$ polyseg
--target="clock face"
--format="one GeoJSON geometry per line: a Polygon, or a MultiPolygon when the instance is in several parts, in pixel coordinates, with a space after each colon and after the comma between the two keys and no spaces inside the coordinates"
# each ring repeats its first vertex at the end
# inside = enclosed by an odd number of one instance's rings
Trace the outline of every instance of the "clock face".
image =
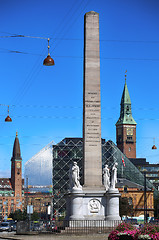
{"type": "Polygon", "coordinates": [[[20,168],[20,163],[18,161],[17,166],[17,168],[20,168]]]}
{"type": "Polygon", "coordinates": [[[131,136],[130,135],[132,136],[133,134],[133,128],[127,128],[127,135],[131,136]]]}

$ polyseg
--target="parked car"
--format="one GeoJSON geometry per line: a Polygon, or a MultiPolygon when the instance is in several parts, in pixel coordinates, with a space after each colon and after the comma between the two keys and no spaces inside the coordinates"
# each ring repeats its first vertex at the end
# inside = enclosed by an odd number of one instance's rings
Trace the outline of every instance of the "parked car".
{"type": "Polygon", "coordinates": [[[12,222],[11,225],[11,229],[12,231],[16,231],[16,222],[12,222]]]}
{"type": "Polygon", "coordinates": [[[138,222],[136,218],[129,218],[125,220],[125,222],[133,225],[134,227],[139,228],[139,226],[138,222]]]}
{"type": "Polygon", "coordinates": [[[151,224],[156,224],[154,225],[159,224],[159,220],[157,219],[152,219],[148,222],[151,224]]]}
{"type": "Polygon", "coordinates": [[[35,231],[40,231],[41,229],[41,227],[39,223],[34,223],[32,230],[35,231]]]}
{"type": "Polygon", "coordinates": [[[129,218],[125,220],[126,223],[135,224],[137,224],[137,219],[135,218],[129,218]]]}
{"type": "Polygon", "coordinates": [[[12,231],[11,224],[10,222],[2,222],[0,225],[0,232],[5,231],[11,232],[12,231]]]}

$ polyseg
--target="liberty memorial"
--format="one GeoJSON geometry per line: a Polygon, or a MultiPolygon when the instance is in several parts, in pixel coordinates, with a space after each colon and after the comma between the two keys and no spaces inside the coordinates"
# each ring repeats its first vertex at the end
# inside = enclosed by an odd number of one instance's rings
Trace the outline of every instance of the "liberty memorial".
{"type": "Polygon", "coordinates": [[[92,11],[85,14],[84,19],[84,71],[83,94],[83,178],[81,183],[79,175],[79,167],[75,161],[70,168],[69,177],[70,175],[70,190],[67,196],[67,220],[74,220],[120,220],[119,211],[119,191],[115,188],[115,184],[117,181],[117,164],[115,163],[111,172],[111,180],[110,178],[110,174],[107,164],[102,171],[101,126],[101,108],[100,85],[100,71],[99,36],[99,14],[93,11],[92,11]],[[102,175],[104,181],[102,182],[102,175]]]}

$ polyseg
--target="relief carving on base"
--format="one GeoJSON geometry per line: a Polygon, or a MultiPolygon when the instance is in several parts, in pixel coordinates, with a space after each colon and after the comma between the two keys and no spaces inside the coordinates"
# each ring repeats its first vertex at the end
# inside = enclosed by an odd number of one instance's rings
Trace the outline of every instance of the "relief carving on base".
{"type": "Polygon", "coordinates": [[[101,207],[100,201],[96,199],[91,199],[88,204],[88,207],[90,211],[90,213],[98,213],[101,207]]]}

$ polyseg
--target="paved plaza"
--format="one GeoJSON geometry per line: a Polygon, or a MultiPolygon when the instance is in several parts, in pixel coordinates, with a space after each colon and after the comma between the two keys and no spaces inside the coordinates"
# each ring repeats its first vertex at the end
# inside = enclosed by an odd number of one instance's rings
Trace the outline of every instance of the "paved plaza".
{"type": "Polygon", "coordinates": [[[27,235],[17,235],[14,233],[8,233],[3,232],[1,233],[0,234],[0,239],[21,240],[83,240],[87,239],[100,240],[107,240],[108,238],[109,233],[103,234],[96,234],[78,235],[69,235],[53,234],[49,234],[27,235]]]}

